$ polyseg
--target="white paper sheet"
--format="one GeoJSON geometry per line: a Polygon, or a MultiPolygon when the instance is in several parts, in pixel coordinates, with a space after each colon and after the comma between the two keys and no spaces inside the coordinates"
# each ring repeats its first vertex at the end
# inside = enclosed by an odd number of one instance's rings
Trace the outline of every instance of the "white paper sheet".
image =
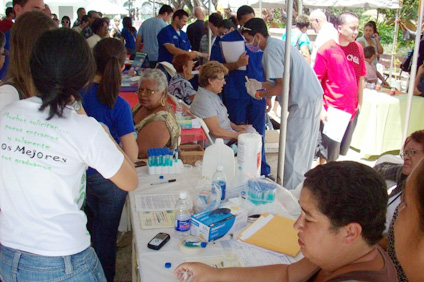
{"type": "Polygon", "coordinates": [[[136,207],[136,211],[161,211],[174,210],[176,202],[179,198],[179,193],[175,193],[171,194],[139,194],[135,195],[136,207]]]}
{"type": "Polygon", "coordinates": [[[331,107],[329,107],[327,111],[327,121],[324,125],[323,133],[333,140],[337,142],[341,142],[352,115],[351,114],[335,108],[331,107]]]}
{"type": "MultiPolygon", "coordinates": [[[[231,63],[236,62],[239,58],[241,54],[245,51],[245,45],[244,41],[240,41],[230,42],[220,41],[221,46],[224,58],[227,63],[231,63]]],[[[238,68],[238,70],[246,70],[246,66],[243,66],[238,68]]]]}

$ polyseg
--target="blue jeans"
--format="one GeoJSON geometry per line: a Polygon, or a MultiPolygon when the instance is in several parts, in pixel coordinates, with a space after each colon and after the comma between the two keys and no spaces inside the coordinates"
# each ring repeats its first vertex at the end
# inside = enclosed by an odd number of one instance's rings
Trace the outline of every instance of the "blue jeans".
{"type": "Polygon", "coordinates": [[[99,173],[87,175],[87,193],[86,206],[85,210],[88,218],[88,222],[87,227],[91,234],[92,245],[95,250],[104,270],[107,281],[112,282],[115,275],[116,249],[117,233],[123,207],[125,203],[127,192],[120,189],[109,180],[102,177],[99,173]]]}
{"type": "Polygon", "coordinates": [[[101,266],[94,250],[90,247],[79,253],[73,255],[53,257],[47,256],[42,256],[21,251],[3,246],[0,246],[0,279],[4,282],[35,282],[39,281],[48,282],[58,281],[65,282],[105,282],[106,280],[101,266]]]}

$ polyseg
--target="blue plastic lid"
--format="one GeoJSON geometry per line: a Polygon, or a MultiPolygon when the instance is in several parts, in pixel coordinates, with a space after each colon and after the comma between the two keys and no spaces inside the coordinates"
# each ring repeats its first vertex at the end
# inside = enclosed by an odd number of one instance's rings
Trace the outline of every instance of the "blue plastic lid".
{"type": "Polygon", "coordinates": [[[171,268],[172,264],[170,262],[166,262],[164,266],[166,267],[164,268],[171,268]]]}
{"type": "Polygon", "coordinates": [[[161,175],[160,174],[159,179],[164,179],[164,177],[165,176],[161,175]]]}

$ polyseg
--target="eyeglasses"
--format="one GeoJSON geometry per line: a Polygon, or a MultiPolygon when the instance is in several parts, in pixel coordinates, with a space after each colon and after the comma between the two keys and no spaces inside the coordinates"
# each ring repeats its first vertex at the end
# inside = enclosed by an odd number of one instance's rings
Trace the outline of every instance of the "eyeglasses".
{"type": "Polygon", "coordinates": [[[63,23],[67,23],[68,25],[69,21],[65,20],[61,22],[63,23]]]}
{"type": "Polygon", "coordinates": [[[147,96],[151,96],[155,94],[156,92],[155,90],[145,89],[140,88],[137,90],[137,94],[140,95],[143,93],[144,94],[147,96]]]}
{"type": "Polygon", "coordinates": [[[214,79],[222,81],[225,81],[225,77],[220,78],[222,77],[215,77],[214,79]]]}
{"type": "Polygon", "coordinates": [[[241,26],[240,29],[242,31],[252,31],[252,29],[247,27],[241,26]]]}
{"type": "Polygon", "coordinates": [[[423,152],[423,150],[408,149],[408,150],[403,151],[400,155],[402,159],[405,159],[405,157],[411,158],[415,155],[420,152],[423,152]]]}

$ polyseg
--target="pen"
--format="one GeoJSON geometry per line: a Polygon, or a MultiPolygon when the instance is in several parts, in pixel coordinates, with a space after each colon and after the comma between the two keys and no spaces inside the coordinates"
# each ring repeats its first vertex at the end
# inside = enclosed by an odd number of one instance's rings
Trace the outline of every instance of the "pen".
{"type": "Polygon", "coordinates": [[[169,183],[174,182],[176,182],[176,179],[169,179],[169,180],[154,182],[150,184],[153,185],[157,185],[169,183]]]}

